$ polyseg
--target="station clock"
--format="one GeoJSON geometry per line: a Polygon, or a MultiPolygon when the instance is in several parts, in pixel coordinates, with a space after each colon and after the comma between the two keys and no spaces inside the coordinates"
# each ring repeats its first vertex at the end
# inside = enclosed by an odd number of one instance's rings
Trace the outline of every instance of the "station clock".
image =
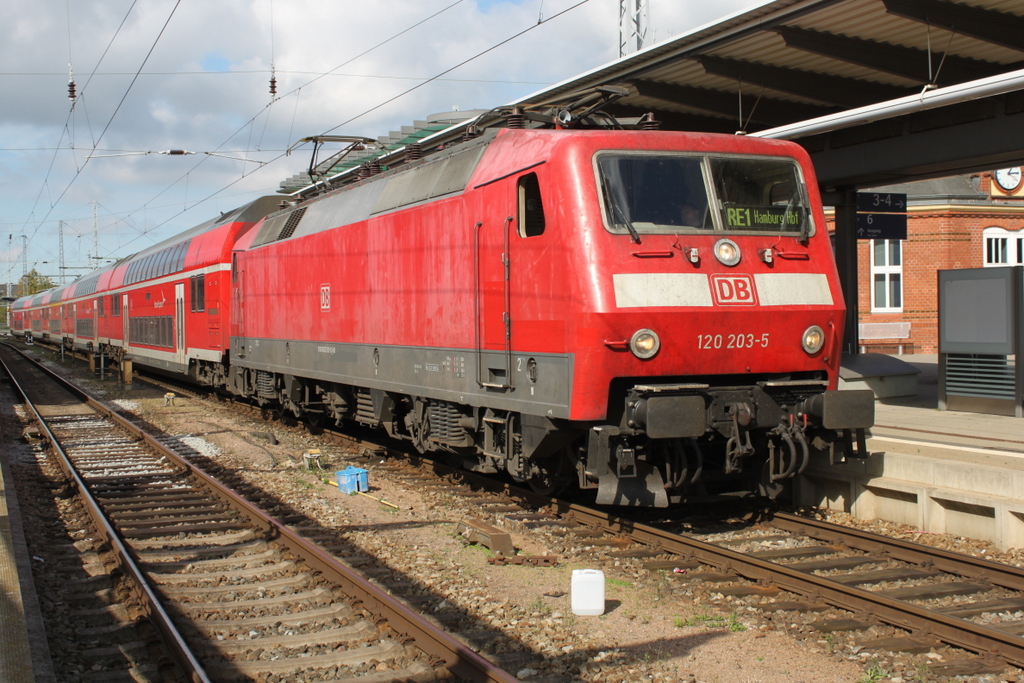
{"type": "Polygon", "coordinates": [[[1022,172],[1020,167],[1011,167],[995,171],[994,176],[997,185],[1003,190],[1007,192],[1011,192],[1017,189],[1021,185],[1022,177],[1022,172]]]}

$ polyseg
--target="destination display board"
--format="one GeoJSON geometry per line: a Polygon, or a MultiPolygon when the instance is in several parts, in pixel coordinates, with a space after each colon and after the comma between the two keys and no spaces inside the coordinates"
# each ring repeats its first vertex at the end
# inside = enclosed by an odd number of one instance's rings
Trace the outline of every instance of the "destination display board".
{"type": "Polygon", "coordinates": [[[856,230],[858,239],[874,239],[907,240],[907,195],[899,193],[875,193],[867,192],[856,194],[856,230]]]}
{"type": "Polygon", "coordinates": [[[802,207],[766,206],[762,205],[754,206],[740,206],[734,205],[726,208],[724,212],[727,226],[731,229],[750,230],[772,230],[795,231],[799,229],[805,213],[802,207]]]}

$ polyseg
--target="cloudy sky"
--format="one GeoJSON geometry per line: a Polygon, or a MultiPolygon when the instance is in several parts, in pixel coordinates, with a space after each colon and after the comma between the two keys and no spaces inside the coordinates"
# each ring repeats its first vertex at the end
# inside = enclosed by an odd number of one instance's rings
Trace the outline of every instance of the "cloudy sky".
{"type": "MultiPolygon", "coordinates": [[[[84,272],[92,257],[124,257],[263,194],[274,194],[280,181],[309,165],[306,147],[286,157],[285,149],[300,138],[325,132],[376,137],[433,113],[495,107],[616,59],[619,0],[147,0],[3,0],[0,15],[0,282],[18,280],[25,265],[53,278],[59,274],[59,232],[63,230],[67,280],[84,272]],[[412,88],[529,28],[523,35],[418,88],[412,88]],[[73,108],[68,98],[69,63],[79,96],[73,108]],[[276,73],[278,94],[273,102],[268,91],[272,65],[276,73]],[[157,153],[174,149],[197,153],[173,157],[157,153]]],[[[653,41],[662,41],[758,3],[751,0],[649,0],[653,41]]]]}

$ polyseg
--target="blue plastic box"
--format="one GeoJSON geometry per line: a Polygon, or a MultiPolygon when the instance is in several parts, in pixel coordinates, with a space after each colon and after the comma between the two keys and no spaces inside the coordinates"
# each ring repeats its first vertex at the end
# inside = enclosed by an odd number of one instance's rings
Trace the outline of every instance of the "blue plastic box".
{"type": "Polygon", "coordinates": [[[368,470],[349,466],[344,470],[336,471],[336,478],[339,490],[343,493],[353,495],[359,492],[366,492],[369,490],[368,481],[368,470]]]}

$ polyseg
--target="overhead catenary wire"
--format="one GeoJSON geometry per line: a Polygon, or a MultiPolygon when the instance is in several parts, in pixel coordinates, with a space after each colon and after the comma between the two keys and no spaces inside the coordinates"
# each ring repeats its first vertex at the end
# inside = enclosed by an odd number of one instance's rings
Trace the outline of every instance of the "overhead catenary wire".
{"type": "MultiPolygon", "coordinates": [[[[442,76],[469,63],[478,58],[485,55],[519,37],[534,30],[539,27],[548,23],[589,2],[589,0],[580,0],[565,9],[556,13],[540,22],[532,25],[497,43],[481,51],[432,77],[426,79],[422,82],[405,90],[400,93],[381,102],[369,108],[326,131],[328,133],[342,126],[355,121],[408,94],[415,91],[421,87],[437,80],[442,76]]],[[[215,197],[225,190],[233,186],[253,173],[267,167],[265,166],[248,172],[244,172],[240,177],[227,184],[192,204],[191,206],[169,217],[152,228],[154,230],[173,220],[187,211],[215,197]]],[[[267,162],[267,166],[284,157],[286,153],[282,153],[274,157],[267,162]]],[[[243,128],[254,120],[260,114],[258,114],[232,134],[232,138],[243,128]]],[[[206,161],[206,159],[202,159],[194,165],[190,172],[206,161]]],[[[379,46],[391,41],[400,33],[383,42],[377,45],[379,46]]],[[[300,86],[289,93],[294,92],[298,92],[304,86],[300,86]]],[[[454,3],[447,8],[452,7],[463,0],[459,0],[459,2],[454,3]]],[[[129,244],[142,237],[141,236],[132,240],[129,244]]],[[[362,55],[375,48],[371,48],[360,55],[362,55]]],[[[166,189],[157,195],[158,198],[166,189]]],[[[345,64],[349,63],[353,60],[348,60],[345,64]]],[[[319,79],[312,79],[311,83],[319,79]]],[[[413,27],[402,32],[405,33],[413,27]]]]}
{"type": "MultiPolygon", "coordinates": [[[[228,136],[214,151],[219,152],[221,148],[248,126],[252,125],[260,115],[278,101],[293,94],[298,98],[303,88],[307,87],[369,53],[382,47],[449,10],[465,1],[456,0],[443,8],[414,23],[395,34],[348,59],[329,71],[320,73],[315,77],[262,107],[259,112],[249,119],[228,136]]],[[[208,159],[204,158],[199,161],[184,174],[169,184],[141,207],[143,209],[151,202],[158,198],[173,187],[184,180],[208,159]]],[[[155,229],[180,216],[184,211],[170,217],[153,228],[155,229]]],[[[248,173],[243,173],[241,177],[224,187],[221,191],[247,177],[248,173]]],[[[292,124],[293,129],[298,106],[297,98],[292,124]]],[[[285,154],[281,154],[269,161],[268,164],[281,158],[285,154]]],[[[200,201],[207,201],[209,197],[200,201]]],[[[211,197],[217,195],[216,191],[211,197]]],[[[291,139],[291,131],[288,138],[291,139]]]]}
{"type": "MultiPolygon", "coordinates": [[[[157,209],[153,202],[173,187],[190,178],[195,171],[205,160],[205,158],[195,164],[178,179],[170,183],[162,190],[152,197],[138,208],[124,213],[122,219],[132,225],[133,229],[139,231],[139,235],[131,239],[128,243],[120,244],[116,249],[121,250],[172,221],[187,211],[192,209],[215,197],[222,195],[227,190],[252,174],[252,170],[246,171],[239,177],[207,195],[186,204],[181,211],[152,226],[145,226],[146,221],[141,222],[144,227],[139,228],[137,222],[132,217],[140,212],[147,213],[151,209],[157,209]]],[[[471,57],[429,78],[422,79],[414,85],[400,93],[381,102],[352,117],[340,125],[344,125],[381,108],[405,95],[418,89],[429,83],[440,80],[447,74],[460,67],[504,45],[532,29],[544,24],[581,5],[585,4],[588,0],[583,0],[537,24],[532,24],[528,29],[519,32],[483,50],[471,57]]],[[[437,11],[387,39],[347,60],[331,70],[320,74],[299,86],[294,88],[281,97],[292,95],[296,96],[296,111],[297,116],[297,107],[302,88],[306,87],[324,78],[336,74],[338,70],[362,56],[389,43],[442,13],[460,4],[463,0],[458,0],[437,11]]],[[[252,124],[272,103],[263,107],[259,113],[228,136],[216,149],[221,150],[232,139],[248,125],[252,124]]],[[[51,202],[51,212],[59,203],[64,195],[63,193],[51,202]]],[[[51,213],[47,212],[47,216],[36,224],[36,230],[49,219],[51,213]]],[[[479,81],[483,79],[446,79],[444,80],[479,81]]],[[[135,72],[135,78],[147,75],[142,73],[140,69],[135,72]]],[[[100,137],[93,146],[93,150],[100,150],[99,144],[100,137]]],[[[278,154],[269,161],[278,161],[284,154],[278,154]]],[[[90,77],[90,81],[98,71],[99,63],[90,77]]],[[[170,202],[164,206],[181,205],[176,202],[170,202]]],[[[104,128],[104,134],[110,127],[110,120],[104,128]]],[[[371,74],[363,77],[374,78],[371,74]]],[[[63,147],[57,147],[56,152],[63,147]]],[[[295,127],[293,118],[292,127],[295,127]]]]}
{"type": "MultiPolygon", "coordinates": [[[[76,173],[55,202],[50,196],[50,207],[42,220],[38,222],[29,240],[33,240],[41,225],[46,222],[56,205],[68,190],[84,169],[84,165],[76,170],[76,173]]],[[[44,191],[48,191],[49,185],[49,179],[60,148],[60,141],[55,151],[49,165],[41,187],[29,215],[33,215],[40,199],[44,191]]],[[[97,70],[122,29],[135,6],[137,0],[133,0],[132,4],[129,8],[93,70],[93,74],[97,70]]],[[[178,0],[175,5],[164,26],[147,55],[146,61],[152,52],[181,1],[178,0]]],[[[65,135],[68,131],[68,125],[73,114],[74,108],[69,113],[63,129],[60,140],[63,141],[65,135]]],[[[92,79],[91,74],[78,94],[79,99],[83,96],[92,79]]],[[[129,87],[129,91],[134,84],[145,63],[145,60],[136,73],[136,78],[129,87]]],[[[104,134],[118,111],[116,109],[104,130],[104,134]]],[[[99,143],[99,138],[92,143],[94,150],[99,143]]],[[[127,97],[128,91],[126,91],[124,97],[127,97]]],[[[120,109],[120,103],[117,108],[120,109]]]]}
{"type": "Polygon", "coordinates": [[[590,1],[588,0],[579,0],[578,2],[527,28],[457,64],[385,101],[325,131],[324,135],[342,126],[352,122],[436,80],[442,76],[494,50],[548,22],[559,17],[590,1]]]}

